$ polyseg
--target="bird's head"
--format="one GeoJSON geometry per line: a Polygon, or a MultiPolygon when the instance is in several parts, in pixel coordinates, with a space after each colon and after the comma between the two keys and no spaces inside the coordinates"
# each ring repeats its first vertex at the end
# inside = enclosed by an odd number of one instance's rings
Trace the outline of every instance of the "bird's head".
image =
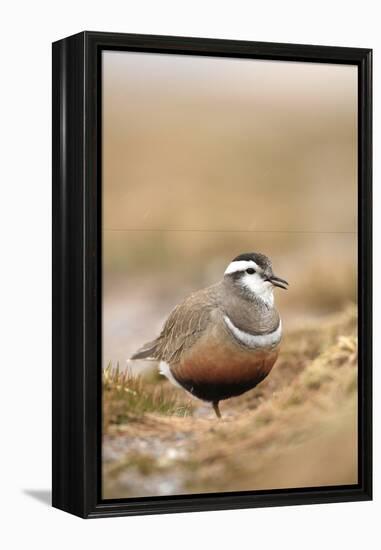
{"type": "Polygon", "coordinates": [[[226,269],[224,274],[224,278],[230,281],[235,285],[261,299],[268,305],[273,305],[273,291],[274,287],[278,287],[284,289],[288,288],[288,282],[277,276],[273,273],[271,260],[266,256],[260,253],[253,253],[242,254],[233,259],[226,269]]]}

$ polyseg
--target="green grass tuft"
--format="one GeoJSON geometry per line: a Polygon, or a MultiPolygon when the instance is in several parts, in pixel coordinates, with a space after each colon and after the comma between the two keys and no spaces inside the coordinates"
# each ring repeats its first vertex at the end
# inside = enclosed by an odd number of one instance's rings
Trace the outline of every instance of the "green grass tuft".
{"type": "Polygon", "coordinates": [[[114,369],[110,363],[103,372],[103,424],[105,432],[112,425],[118,425],[123,424],[134,418],[140,417],[146,413],[155,413],[165,415],[184,416],[188,416],[192,414],[192,408],[190,403],[183,401],[178,397],[176,389],[162,383],[153,383],[140,376],[134,375],[128,370],[124,371],[120,371],[119,366],[114,369]]]}

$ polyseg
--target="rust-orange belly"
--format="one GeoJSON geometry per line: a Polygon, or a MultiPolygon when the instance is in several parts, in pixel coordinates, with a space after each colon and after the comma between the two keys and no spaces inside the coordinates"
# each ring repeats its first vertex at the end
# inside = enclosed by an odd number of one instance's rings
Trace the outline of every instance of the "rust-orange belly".
{"type": "Polygon", "coordinates": [[[171,366],[172,373],[178,382],[186,389],[199,398],[209,401],[225,399],[241,394],[253,388],[263,380],[270,372],[278,356],[278,348],[252,349],[245,347],[238,342],[220,325],[208,331],[193,345],[191,349],[185,352],[177,364],[171,366]]]}

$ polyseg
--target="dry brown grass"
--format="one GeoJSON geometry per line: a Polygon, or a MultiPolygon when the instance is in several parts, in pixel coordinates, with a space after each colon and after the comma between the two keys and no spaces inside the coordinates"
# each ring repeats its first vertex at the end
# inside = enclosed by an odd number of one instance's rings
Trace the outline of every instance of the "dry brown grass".
{"type": "Polygon", "coordinates": [[[155,413],[163,415],[168,415],[185,416],[191,414],[192,410],[191,404],[166,385],[158,384],[153,381],[149,381],[148,376],[144,379],[140,376],[133,375],[129,370],[121,372],[118,367],[113,368],[111,364],[103,371],[102,381],[103,397],[103,430],[105,434],[112,426],[117,426],[138,418],[147,413],[155,413]]]}
{"type": "MultiPolygon", "coordinates": [[[[108,421],[104,444],[104,494],[106,498],[162,494],[195,493],[218,491],[233,491],[356,483],[357,479],[357,358],[356,311],[351,306],[343,314],[329,317],[301,330],[297,330],[285,336],[281,355],[270,376],[254,390],[240,397],[222,403],[223,421],[217,421],[210,410],[195,401],[194,416],[182,418],[171,416],[170,407],[163,415],[161,410],[141,411],[136,415],[117,422],[108,421]]],[[[165,396],[171,400],[185,398],[182,392],[165,383],[158,386],[165,396]]],[[[106,394],[104,403],[109,407],[115,406],[106,402],[113,394],[106,394]]],[[[144,381],[139,380],[139,387],[143,389],[144,381]]]]}

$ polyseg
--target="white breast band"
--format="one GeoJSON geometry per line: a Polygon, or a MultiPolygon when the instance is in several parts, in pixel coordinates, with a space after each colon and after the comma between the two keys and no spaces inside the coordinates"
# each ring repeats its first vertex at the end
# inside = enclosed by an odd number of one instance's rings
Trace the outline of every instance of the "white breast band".
{"type": "Polygon", "coordinates": [[[282,326],[280,320],[278,328],[274,331],[268,334],[256,335],[250,334],[243,331],[236,327],[227,315],[224,315],[224,320],[228,328],[237,340],[249,347],[252,348],[272,347],[280,342],[282,333],[282,326]]]}

